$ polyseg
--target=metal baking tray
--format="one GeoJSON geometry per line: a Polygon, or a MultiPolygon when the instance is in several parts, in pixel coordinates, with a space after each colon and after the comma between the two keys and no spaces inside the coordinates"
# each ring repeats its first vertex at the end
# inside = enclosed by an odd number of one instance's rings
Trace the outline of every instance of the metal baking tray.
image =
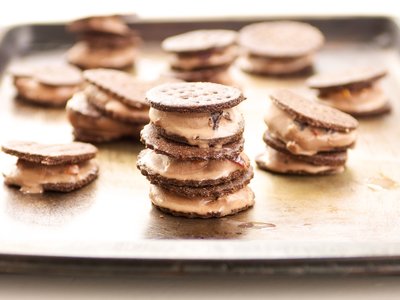
{"type": "MultiPolygon", "coordinates": [[[[361,121],[357,146],[350,153],[347,170],[342,174],[333,176],[311,177],[273,175],[257,170],[251,185],[256,195],[256,206],[249,211],[225,218],[205,220],[174,217],[162,213],[152,207],[148,198],[148,183],[135,167],[137,153],[144,147],[139,142],[125,141],[101,145],[98,158],[101,166],[101,176],[96,182],[78,191],[66,194],[24,195],[17,191],[0,184],[0,272],[68,274],[138,274],[231,273],[284,274],[388,274],[400,273],[400,227],[398,223],[400,215],[400,58],[399,27],[395,20],[384,17],[333,17],[300,19],[320,27],[326,36],[328,43],[316,57],[316,70],[321,71],[363,62],[384,63],[391,73],[383,83],[394,106],[392,114],[386,117],[361,121]]],[[[4,30],[0,44],[0,69],[1,77],[0,100],[0,142],[10,139],[24,139],[48,142],[72,141],[71,130],[63,110],[38,108],[13,100],[15,92],[6,71],[10,64],[22,61],[62,60],[74,38],[64,31],[64,24],[24,25],[4,30]]],[[[135,75],[142,78],[154,78],[166,67],[165,56],[159,48],[160,41],[170,35],[201,28],[223,28],[236,29],[261,19],[212,20],[159,22],[155,20],[140,20],[131,25],[140,31],[145,41],[135,75]]],[[[263,120],[269,89],[281,87],[304,90],[304,78],[276,79],[246,75],[233,66],[232,75],[243,88],[248,99],[242,106],[246,120],[246,151],[252,159],[265,148],[261,136],[265,128],[263,120]]]]}

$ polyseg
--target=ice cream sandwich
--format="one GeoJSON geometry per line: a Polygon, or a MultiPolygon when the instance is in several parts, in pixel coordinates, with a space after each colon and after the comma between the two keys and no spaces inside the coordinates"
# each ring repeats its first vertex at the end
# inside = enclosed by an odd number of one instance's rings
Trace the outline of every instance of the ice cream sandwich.
{"type": "Polygon", "coordinates": [[[88,184],[97,178],[99,169],[95,159],[97,148],[90,144],[76,142],[67,144],[41,144],[33,142],[14,141],[2,144],[2,151],[6,153],[17,157],[16,163],[10,169],[3,173],[4,181],[6,185],[19,187],[21,192],[26,193],[41,193],[46,191],[69,192],[80,188],[88,184]]]}
{"type": "Polygon", "coordinates": [[[242,49],[242,55],[238,62],[242,70],[246,72],[264,75],[281,76],[289,75],[306,74],[312,69],[315,54],[322,46],[324,42],[324,35],[315,27],[306,23],[290,21],[274,21],[251,24],[244,27],[240,30],[239,37],[239,44],[242,49]]]}
{"type": "Polygon", "coordinates": [[[68,117],[74,129],[74,135],[77,140],[92,142],[104,142],[126,137],[138,138],[140,130],[149,122],[148,112],[150,107],[145,98],[146,91],[152,87],[162,83],[176,81],[175,79],[163,78],[150,81],[139,80],[124,72],[116,70],[104,69],[94,69],[84,71],[83,75],[86,83],[83,93],[76,94],[67,104],[68,117]]]}
{"type": "Polygon", "coordinates": [[[386,114],[392,109],[389,100],[379,81],[386,76],[387,72],[384,68],[377,66],[357,67],[333,73],[318,74],[310,78],[307,83],[310,88],[318,90],[319,98],[324,103],[356,117],[371,117],[386,114]]]}
{"type": "Polygon", "coordinates": [[[67,56],[69,62],[83,69],[101,68],[105,68],[125,70],[131,68],[134,64],[137,54],[137,47],[140,41],[139,34],[128,26],[122,16],[118,15],[110,16],[97,16],[84,18],[74,21],[69,24],[67,29],[78,36],[79,41],[68,51],[67,56]]]}
{"type": "Polygon", "coordinates": [[[169,53],[169,62],[170,68],[169,75],[182,80],[194,82],[200,81],[207,82],[212,82],[226,84],[231,84],[232,81],[228,71],[229,67],[234,61],[239,53],[236,44],[237,32],[229,30],[216,30],[197,30],[188,32],[165,39],[162,43],[163,50],[169,53]]]}
{"type": "Polygon", "coordinates": [[[223,217],[249,208],[254,205],[254,195],[248,185],[253,176],[253,171],[248,158],[243,152],[243,135],[244,121],[237,105],[245,99],[240,90],[232,87],[211,83],[197,82],[193,83],[177,83],[160,85],[147,92],[147,99],[150,104],[150,124],[146,125],[141,134],[141,138],[148,149],[143,150],[138,157],[137,166],[152,184],[150,192],[150,199],[155,206],[162,210],[178,216],[207,218],[214,217],[223,217]]]}
{"type": "Polygon", "coordinates": [[[311,100],[288,90],[277,90],[270,94],[270,104],[264,119],[268,128],[264,135],[264,141],[267,146],[267,150],[255,159],[259,168],[278,173],[297,174],[326,174],[339,173],[343,171],[347,158],[347,149],[353,147],[356,141],[358,122],[351,116],[338,110],[311,100]]]}
{"type": "Polygon", "coordinates": [[[52,64],[34,65],[22,64],[12,66],[9,71],[13,78],[14,85],[17,91],[17,97],[31,103],[46,106],[63,107],[69,98],[80,89],[83,79],[80,70],[70,65],[60,65],[52,64]]]}

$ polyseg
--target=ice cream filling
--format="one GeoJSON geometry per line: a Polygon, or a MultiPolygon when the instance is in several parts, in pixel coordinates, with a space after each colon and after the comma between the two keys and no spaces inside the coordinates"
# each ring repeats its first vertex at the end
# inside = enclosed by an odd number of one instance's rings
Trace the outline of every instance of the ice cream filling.
{"type": "Polygon", "coordinates": [[[162,128],[166,134],[182,137],[186,140],[188,144],[204,148],[209,147],[210,140],[226,138],[233,136],[243,131],[243,117],[238,108],[236,107],[217,112],[211,113],[182,113],[161,111],[150,107],[149,115],[151,123],[162,128]]]}
{"type": "Polygon", "coordinates": [[[251,189],[247,186],[231,194],[225,195],[216,199],[211,199],[199,197],[200,198],[188,198],[166,190],[160,187],[151,184],[150,191],[150,198],[153,204],[159,207],[173,211],[188,214],[195,214],[203,216],[210,214],[217,214],[220,216],[225,216],[254,205],[254,194],[251,189]]]}
{"type": "Polygon", "coordinates": [[[44,185],[49,184],[73,184],[85,179],[92,173],[96,173],[98,168],[97,163],[93,160],[91,160],[75,164],[53,165],[44,165],[23,160],[18,159],[17,163],[10,169],[8,173],[4,174],[6,184],[11,185],[19,186],[21,191],[28,194],[42,193],[44,190],[44,185]]]}
{"type": "Polygon", "coordinates": [[[272,137],[278,139],[283,142],[291,153],[299,155],[313,155],[319,152],[334,151],[334,150],[351,146],[356,140],[356,130],[350,130],[346,132],[341,132],[329,129],[320,128],[308,125],[309,124],[298,122],[293,116],[279,108],[271,102],[264,118],[264,120],[272,137]]]}
{"type": "Polygon", "coordinates": [[[266,166],[270,170],[279,173],[302,172],[310,174],[317,174],[323,172],[341,173],[344,169],[344,166],[339,166],[315,165],[304,162],[296,159],[290,156],[280,152],[268,146],[264,153],[257,157],[257,161],[266,166]]]}
{"type": "Polygon", "coordinates": [[[213,180],[229,177],[233,172],[243,170],[249,166],[249,161],[247,156],[243,152],[235,161],[231,160],[219,160],[197,161],[186,161],[174,159],[165,155],[159,154],[151,150],[146,149],[141,157],[140,163],[144,165],[153,172],[166,178],[181,180],[192,180],[196,181],[213,180]]]}

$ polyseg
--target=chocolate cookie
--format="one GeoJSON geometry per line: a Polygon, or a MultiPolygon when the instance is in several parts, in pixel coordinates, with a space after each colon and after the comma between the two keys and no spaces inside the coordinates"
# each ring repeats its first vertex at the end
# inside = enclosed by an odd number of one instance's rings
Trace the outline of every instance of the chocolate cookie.
{"type": "Polygon", "coordinates": [[[222,217],[238,213],[238,212],[246,210],[250,208],[254,205],[254,194],[249,187],[245,187],[235,193],[222,196],[216,199],[213,198],[209,199],[201,197],[197,198],[188,199],[184,196],[181,196],[157,186],[151,184],[150,191],[150,197],[152,204],[162,211],[163,211],[176,216],[181,216],[189,218],[205,218],[222,217]]]}
{"type": "Polygon", "coordinates": [[[225,182],[229,182],[245,175],[250,165],[248,157],[243,153],[234,160],[221,160],[199,161],[185,161],[177,160],[155,152],[149,149],[145,149],[139,153],[137,161],[137,166],[141,173],[148,178],[151,183],[158,185],[167,185],[193,187],[202,187],[214,185],[219,185],[225,182]]]}
{"type": "Polygon", "coordinates": [[[230,30],[217,30],[197,30],[188,32],[178,35],[170,37],[166,39],[162,42],[162,47],[164,51],[178,53],[196,52],[205,51],[217,48],[222,48],[226,47],[235,43],[237,36],[237,32],[230,30]]]}
{"type": "Polygon", "coordinates": [[[15,141],[10,141],[2,145],[2,151],[8,154],[16,156],[21,159],[31,162],[46,165],[73,164],[88,160],[94,158],[97,152],[97,148],[90,144],[75,142],[67,144],[40,144],[35,142],[15,141]]]}
{"type": "MultiPolygon", "coordinates": [[[[75,33],[92,32],[98,32],[111,34],[116,35],[121,35],[123,36],[129,33],[129,28],[125,22],[124,16],[120,15],[107,15],[105,16],[92,16],[72,21],[67,27],[68,31],[75,33]]],[[[127,17],[132,18],[132,15],[127,17]]]]}
{"type": "Polygon", "coordinates": [[[387,73],[386,69],[380,66],[364,66],[350,69],[343,70],[335,73],[319,74],[312,77],[307,80],[307,85],[311,88],[321,90],[327,89],[342,88],[350,88],[353,86],[360,86],[361,88],[370,85],[371,83],[384,77],[387,73]]]}
{"type": "Polygon", "coordinates": [[[317,28],[305,23],[290,21],[277,21],[273,22],[266,22],[251,24],[244,27],[240,30],[239,39],[240,45],[247,51],[252,54],[261,56],[282,58],[287,57],[298,57],[307,55],[314,52],[320,48],[324,42],[324,38],[322,34],[317,28]]]}
{"type": "Polygon", "coordinates": [[[243,138],[236,142],[224,145],[221,147],[215,147],[203,148],[191,146],[169,140],[159,135],[153,124],[147,124],[141,132],[141,141],[149,148],[159,153],[172,157],[176,159],[191,160],[225,159],[235,159],[242,151],[244,142],[243,138]]]}
{"type": "Polygon", "coordinates": [[[173,112],[193,113],[216,112],[231,108],[237,105],[245,99],[245,98],[240,90],[236,88],[213,83],[201,82],[194,83],[177,83],[160,85],[148,91],[146,97],[152,107],[162,111],[173,112]]]}
{"type": "Polygon", "coordinates": [[[276,90],[269,95],[274,104],[281,109],[294,117],[297,121],[303,122],[312,126],[346,132],[347,131],[356,129],[358,126],[358,121],[351,116],[331,107],[317,103],[318,102],[311,101],[299,95],[288,90],[276,90]]]}
{"type": "Polygon", "coordinates": [[[209,82],[221,84],[226,85],[235,85],[228,70],[229,65],[224,65],[222,66],[212,67],[203,69],[189,70],[179,70],[171,68],[168,72],[164,73],[168,76],[189,82],[209,82]]]}
{"type": "Polygon", "coordinates": [[[153,87],[166,83],[173,82],[180,82],[180,80],[165,77],[150,81],[139,80],[126,73],[114,70],[104,69],[94,69],[85,71],[83,73],[85,80],[109,92],[118,98],[122,102],[128,106],[135,108],[149,107],[149,104],[146,100],[146,92],[153,87]]]}

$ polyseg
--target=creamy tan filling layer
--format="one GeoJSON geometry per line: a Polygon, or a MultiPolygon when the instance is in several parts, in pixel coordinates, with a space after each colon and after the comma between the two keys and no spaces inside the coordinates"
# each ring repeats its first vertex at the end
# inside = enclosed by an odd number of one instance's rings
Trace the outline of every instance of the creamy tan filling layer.
{"type": "Polygon", "coordinates": [[[238,108],[237,107],[225,110],[224,110],[216,126],[215,126],[210,113],[184,113],[166,112],[151,108],[149,114],[150,122],[162,128],[169,135],[174,135],[185,138],[189,144],[201,147],[208,147],[210,140],[230,137],[239,133],[243,128],[243,117],[238,108]]]}
{"type": "Polygon", "coordinates": [[[91,160],[77,164],[47,166],[22,160],[18,160],[16,164],[12,168],[5,176],[5,183],[9,185],[15,185],[20,186],[20,190],[24,193],[43,193],[43,185],[48,184],[70,183],[73,184],[85,179],[92,173],[96,172],[98,167],[96,161],[91,160]]]}
{"type": "Polygon", "coordinates": [[[305,172],[311,174],[315,174],[328,171],[332,171],[334,173],[339,173],[344,170],[344,166],[318,166],[306,163],[295,159],[283,153],[279,152],[274,149],[267,147],[266,151],[256,159],[267,166],[267,168],[271,170],[279,173],[296,172],[305,172]]]}
{"type": "Polygon", "coordinates": [[[336,108],[345,112],[352,113],[359,113],[373,111],[379,109],[383,107],[388,103],[388,99],[384,92],[379,84],[375,84],[368,88],[365,88],[359,91],[351,91],[347,89],[343,89],[339,91],[329,93],[327,96],[319,97],[325,103],[336,108]]]}
{"type": "Polygon", "coordinates": [[[351,146],[356,140],[356,131],[354,130],[347,132],[341,132],[319,128],[296,122],[294,118],[271,102],[266,114],[264,120],[272,136],[280,140],[286,144],[286,147],[291,153],[299,155],[313,155],[318,152],[331,151],[336,149],[351,146]]]}
{"type": "Polygon", "coordinates": [[[213,51],[205,56],[196,52],[191,55],[187,55],[171,54],[169,60],[171,66],[178,69],[187,70],[192,70],[196,68],[208,66],[219,66],[231,63],[235,59],[238,54],[238,50],[236,46],[230,46],[218,51],[213,51]]]}
{"type": "Polygon", "coordinates": [[[280,74],[291,73],[302,70],[309,66],[313,63],[314,56],[312,55],[303,56],[289,59],[281,59],[265,57],[261,57],[248,55],[243,58],[243,63],[247,64],[254,70],[261,72],[267,72],[273,74],[280,74]]]}
{"type": "Polygon", "coordinates": [[[223,196],[215,200],[202,198],[187,198],[168,191],[160,187],[151,184],[150,191],[150,200],[157,206],[178,212],[187,213],[193,213],[201,215],[213,214],[217,213],[221,216],[227,215],[231,213],[254,205],[254,194],[250,188],[246,186],[234,193],[223,196]]]}
{"type": "Polygon", "coordinates": [[[190,161],[185,161],[174,159],[147,149],[148,150],[143,150],[140,163],[144,165],[153,172],[167,178],[179,180],[193,180],[197,181],[206,180],[214,180],[227,177],[234,172],[242,170],[249,165],[248,158],[243,152],[237,162],[229,160],[190,161]]]}
{"type": "Polygon", "coordinates": [[[14,83],[17,89],[19,94],[25,98],[35,100],[39,102],[55,104],[64,104],[73,94],[79,90],[79,86],[75,85],[67,86],[55,86],[45,85],[32,78],[28,77],[15,77],[14,83]]]}

